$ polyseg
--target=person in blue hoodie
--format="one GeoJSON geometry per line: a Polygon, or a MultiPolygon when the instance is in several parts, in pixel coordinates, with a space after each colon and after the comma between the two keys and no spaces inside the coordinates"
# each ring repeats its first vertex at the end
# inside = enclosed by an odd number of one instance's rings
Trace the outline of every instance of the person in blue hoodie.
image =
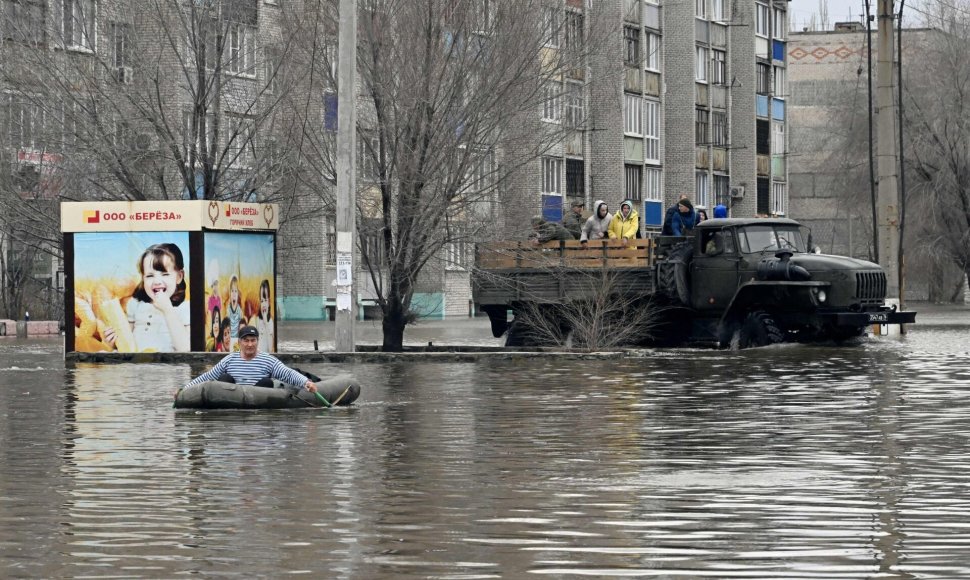
{"type": "Polygon", "coordinates": [[[671,228],[673,236],[686,236],[691,234],[697,222],[697,216],[691,201],[685,197],[678,202],[677,209],[671,222],[671,228]]]}

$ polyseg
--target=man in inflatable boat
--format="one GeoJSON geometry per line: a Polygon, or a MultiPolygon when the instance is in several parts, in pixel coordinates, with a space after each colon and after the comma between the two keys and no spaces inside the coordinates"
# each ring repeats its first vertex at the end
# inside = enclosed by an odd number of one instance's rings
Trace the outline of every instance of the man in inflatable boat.
{"type": "Polygon", "coordinates": [[[259,331],[253,326],[242,326],[238,332],[240,350],[229,354],[207,372],[200,375],[185,385],[186,387],[214,380],[231,383],[273,388],[273,378],[292,385],[302,385],[312,393],[318,392],[317,386],[312,380],[285,365],[278,359],[270,354],[258,351],[258,343],[259,331]]]}

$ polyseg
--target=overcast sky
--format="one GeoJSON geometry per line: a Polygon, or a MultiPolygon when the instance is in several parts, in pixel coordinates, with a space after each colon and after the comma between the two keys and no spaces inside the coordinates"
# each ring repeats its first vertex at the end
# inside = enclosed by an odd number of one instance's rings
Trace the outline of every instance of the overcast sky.
{"type": "MultiPolygon", "coordinates": [[[[813,13],[818,13],[820,2],[826,2],[828,7],[830,31],[836,22],[849,21],[862,21],[861,16],[864,12],[864,0],[791,0],[789,5],[791,28],[795,30],[801,30],[809,21],[813,13]]],[[[904,12],[904,26],[918,25],[913,19],[919,20],[919,14],[908,11],[912,7],[918,7],[925,2],[923,0],[907,0],[904,12]]],[[[871,10],[874,14],[877,9],[878,0],[870,0],[871,10]]]]}

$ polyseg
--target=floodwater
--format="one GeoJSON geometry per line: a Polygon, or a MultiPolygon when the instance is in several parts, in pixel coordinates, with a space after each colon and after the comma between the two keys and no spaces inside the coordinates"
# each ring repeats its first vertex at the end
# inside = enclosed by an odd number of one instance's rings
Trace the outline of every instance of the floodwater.
{"type": "MultiPolygon", "coordinates": [[[[365,385],[353,408],[259,412],[175,412],[170,392],[201,369],[177,364],[62,365],[58,341],[0,341],[0,578],[172,578],[191,575],[227,577],[429,578],[630,577],[685,578],[967,578],[970,569],[970,309],[931,312],[902,339],[869,339],[853,347],[783,346],[746,351],[656,350],[636,360],[597,362],[553,359],[471,363],[409,363],[312,366],[319,375],[352,371],[365,385]]],[[[487,337],[487,322],[474,328],[487,337]]]]}

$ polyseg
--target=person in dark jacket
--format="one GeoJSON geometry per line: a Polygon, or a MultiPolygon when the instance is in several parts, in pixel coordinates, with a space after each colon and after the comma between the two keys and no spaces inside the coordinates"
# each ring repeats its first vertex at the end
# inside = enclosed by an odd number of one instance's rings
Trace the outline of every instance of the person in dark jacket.
{"type": "Polygon", "coordinates": [[[533,231],[530,237],[534,245],[540,245],[553,240],[573,240],[576,238],[558,222],[548,222],[541,217],[537,216],[532,218],[532,227],[533,231]]]}
{"type": "Polygon", "coordinates": [[[686,236],[691,234],[695,225],[697,224],[697,215],[690,200],[686,198],[682,198],[678,203],[676,212],[671,222],[671,229],[674,236],[686,236]]]}
{"type": "Polygon", "coordinates": [[[677,203],[667,208],[661,232],[661,235],[675,235],[672,230],[672,222],[676,213],[678,212],[678,205],[680,200],[688,199],[687,195],[681,195],[677,203]]]}
{"type": "Polygon", "coordinates": [[[576,201],[571,204],[571,210],[562,221],[563,226],[573,235],[574,239],[579,239],[581,235],[586,219],[583,214],[584,202],[580,201],[576,201]]]}

